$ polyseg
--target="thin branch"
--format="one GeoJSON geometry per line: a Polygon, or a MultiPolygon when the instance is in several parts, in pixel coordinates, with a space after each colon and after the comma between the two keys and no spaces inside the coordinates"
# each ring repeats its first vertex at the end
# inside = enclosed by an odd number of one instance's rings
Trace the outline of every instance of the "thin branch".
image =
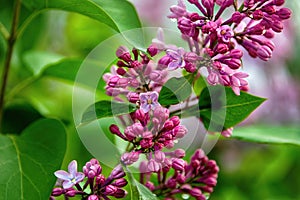
{"type": "Polygon", "coordinates": [[[14,12],[13,17],[11,29],[11,32],[7,40],[8,47],[5,62],[2,77],[2,82],[0,90],[0,127],[1,129],[3,114],[4,106],[5,102],[4,99],[6,87],[7,86],[8,76],[10,68],[11,62],[14,46],[16,39],[16,35],[19,18],[21,7],[21,0],[17,0],[15,4],[14,12]]]}

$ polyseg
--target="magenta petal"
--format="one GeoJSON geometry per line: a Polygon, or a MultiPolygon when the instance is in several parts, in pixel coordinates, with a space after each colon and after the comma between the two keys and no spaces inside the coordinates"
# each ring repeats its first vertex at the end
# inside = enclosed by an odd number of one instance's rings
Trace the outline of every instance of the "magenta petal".
{"type": "Polygon", "coordinates": [[[54,175],[58,178],[62,180],[69,180],[70,176],[70,174],[63,170],[59,170],[55,172],[54,175]]]}

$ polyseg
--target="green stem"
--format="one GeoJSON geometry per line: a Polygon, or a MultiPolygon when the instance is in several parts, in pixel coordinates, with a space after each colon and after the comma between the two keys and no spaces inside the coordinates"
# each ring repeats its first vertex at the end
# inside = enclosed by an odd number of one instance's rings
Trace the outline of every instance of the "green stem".
{"type": "Polygon", "coordinates": [[[9,71],[10,69],[11,62],[14,46],[16,39],[16,35],[19,18],[21,7],[21,0],[16,0],[13,17],[12,23],[11,32],[7,40],[8,47],[6,56],[4,66],[2,77],[2,82],[0,90],[0,128],[1,130],[2,123],[3,113],[5,101],[4,100],[5,92],[7,84],[9,71]]]}

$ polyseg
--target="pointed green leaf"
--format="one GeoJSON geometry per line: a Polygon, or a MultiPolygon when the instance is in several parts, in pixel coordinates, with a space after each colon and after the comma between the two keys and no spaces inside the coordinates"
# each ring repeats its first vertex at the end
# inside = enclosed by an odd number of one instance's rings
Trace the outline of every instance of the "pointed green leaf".
{"type": "Polygon", "coordinates": [[[249,94],[245,92],[241,92],[240,96],[235,95],[232,90],[228,87],[216,86],[209,86],[202,90],[199,100],[199,104],[200,116],[204,124],[205,128],[211,131],[220,131],[232,127],[236,125],[248,117],[259,105],[263,103],[266,99],[249,94]]]}
{"type": "Polygon", "coordinates": [[[137,181],[134,177],[133,175],[128,168],[128,167],[125,166],[125,171],[127,175],[128,179],[131,189],[131,200],[158,200],[158,199],[154,193],[153,193],[146,187],[142,184],[137,181]]]}
{"type": "MultiPolygon", "coordinates": [[[[141,28],[141,23],[134,7],[130,2],[123,0],[115,0],[111,1],[105,0],[46,0],[23,0],[22,2],[29,10],[37,12],[50,9],[55,9],[78,13],[92,18],[98,21],[107,25],[117,31],[121,33],[125,31],[134,29],[141,28]]],[[[143,38],[136,38],[137,36],[124,35],[125,37],[139,46],[144,46],[143,42],[143,38]]]]}
{"type": "Polygon", "coordinates": [[[8,135],[0,135],[0,183],[0,194],[1,199],[18,199],[23,200],[27,199],[34,200],[38,200],[49,199],[53,187],[56,181],[56,177],[52,174],[61,167],[66,148],[66,133],[62,123],[53,119],[42,119],[31,124],[22,132],[20,136],[8,135]]]}
{"type": "Polygon", "coordinates": [[[165,83],[160,92],[158,100],[160,104],[164,106],[173,105],[177,104],[185,100],[191,95],[192,91],[191,81],[193,80],[194,76],[195,75],[187,75],[187,76],[176,78],[175,77],[170,79],[165,83]]]}
{"type": "Polygon", "coordinates": [[[299,125],[282,126],[278,125],[258,125],[256,126],[242,127],[238,127],[234,129],[232,137],[237,139],[242,140],[253,142],[265,143],[276,144],[289,144],[296,145],[300,146],[300,129],[299,125]]]}
{"type": "Polygon", "coordinates": [[[131,113],[137,109],[135,104],[119,102],[115,101],[111,101],[103,100],[105,101],[100,101],[88,107],[83,114],[83,116],[81,122],[83,123],[87,123],[95,120],[98,119],[109,117],[119,116],[125,114],[131,113]]]}

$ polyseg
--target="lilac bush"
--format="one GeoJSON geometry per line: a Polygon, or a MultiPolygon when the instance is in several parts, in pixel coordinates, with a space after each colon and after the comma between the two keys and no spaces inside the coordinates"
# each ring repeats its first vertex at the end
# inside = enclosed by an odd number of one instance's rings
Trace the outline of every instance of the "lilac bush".
{"type": "MultiPolygon", "coordinates": [[[[195,116],[202,122],[209,132],[213,132],[207,127],[207,115],[201,114],[204,105],[212,106],[210,101],[206,102],[204,89],[200,94],[192,95],[191,91],[179,88],[182,86],[195,87],[195,82],[201,79],[208,84],[207,88],[217,88],[217,85],[225,86],[226,95],[231,95],[232,99],[228,98],[226,103],[236,103],[234,99],[247,102],[249,98],[258,98],[245,93],[250,89],[246,79],[249,75],[241,70],[244,49],[252,57],[267,61],[271,58],[275,45],[272,41],[274,34],[282,32],[283,28],[283,21],[291,17],[291,11],[283,6],[285,0],[246,0],[242,1],[226,0],[190,0],[186,2],[179,0],[177,5],[172,6],[168,17],[175,20],[184,40],[189,46],[188,50],[173,44],[166,44],[164,40],[163,29],[158,30],[157,37],[153,39],[146,50],[121,46],[116,50],[116,56],[118,60],[111,68],[110,73],[103,74],[103,78],[106,83],[105,90],[107,95],[112,97],[114,101],[122,105],[130,105],[134,107],[133,111],[120,117],[128,117],[123,123],[110,125],[110,132],[128,144],[126,149],[120,157],[120,164],[116,166],[107,178],[101,174],[102,169],[98,161],[94,159],[86,163],[81,172],[77,172],[77,163],[73,160],[69,165],[68,172],[62,170],[56,171],[55,175],[61,183],[53,190],[51,198],[62,195],[67,199],[78,195],[85,199],[91,200],[97,199],[124,198],[127,193],[123,188],[127,183],[124,170],[131,165],[139,165],[140,178],[139,182],[156,196],[167,200],[180,199],[182,194],[186,194],[200,200],[208,198],[216,186],[219,168],[215,161],[208,158],[202,149],[196,150],[190,159],[186,158],[184,149],[174,149],[174,144],[188,134],[188,130],[181,122],[181,115],[184,110],[192,110],[194,104],[189,105],[190,101],[198,101],[196,107],[200,109],[200,115],[191,112],[190,116],[195,116]],[[190,3],[197,8],[199,12],[188,12],[185,3],[190,3]],[[176,70],[185,75],[181,77],[171,77],[169,73],[176,70]],[[176,105],[183,102],[188,106],[179,111],[176,105]],[[175,92],[167,88],[168,84],[175,84],[175,92]],[[203,69],[207,71],[207,76],[202,73],[203,69]]],[[[234,115],[234,112],[226,113],[225,120],[218,130],[224,137],[230,137],[233,132],[233,127],[246,118],[259,104],[251,108],[246,108],[244,115],[234,115]]],[[[215,123],[212,119],[208,119],[209,123],[215,123]]],[[[212,116],[212,110],[208,116],[212,116]]]]}

